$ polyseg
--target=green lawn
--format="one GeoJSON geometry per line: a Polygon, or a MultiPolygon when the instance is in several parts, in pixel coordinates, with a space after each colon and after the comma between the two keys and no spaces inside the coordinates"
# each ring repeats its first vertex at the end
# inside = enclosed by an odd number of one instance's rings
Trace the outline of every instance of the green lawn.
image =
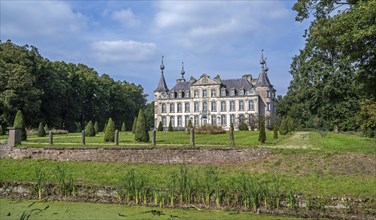
{"type": "Polygon", "coordinates": [[[193,208],[179,209],[174,209],[139,206],[133,206],[131,207],[122,205],[112,204],[85,203],[77,202],[53,202],[53,201],[33,203],[33,201],[17,201],[6,199],[0,199],[0,219],[13,220],[19,220],[23,213],[30,214],[30,219],[46,219],[50,220],[59,219],[68,219],[72,220],[77,219],[132,219],[158,219],[162,220],[167,219],[231,219],[236,220],[259,219],[261,218],[266,220],[289,219],[298,219],[298,218],[264,215],[260,215],[244,212],[240,212],[222,211],[218,210],[214,211],[206,210],[197,210],[193,208]],[[158,212],[152,212],[152,210],[156,210],[158,212]],[[32,203],[33,205],[29,207],[32,203]]]}

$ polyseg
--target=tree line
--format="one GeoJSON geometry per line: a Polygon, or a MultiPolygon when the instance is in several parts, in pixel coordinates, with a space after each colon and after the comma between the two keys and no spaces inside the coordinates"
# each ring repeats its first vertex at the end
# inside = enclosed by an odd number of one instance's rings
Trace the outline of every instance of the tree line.
{"type": "Polygon", "coordinates": [[[146,96],[142,86],[125,81],[116,81],[106,74],[99,75],[94,69],[83,64],[66,63],[62,61],[50,61],[40,55],[36,47],[27,45],[20,46],[8,41],[0,43],[0,124],[3,128],[13,125],[13,121],[17,111],[21,110],[25,117],[25,123],[26,127],[38,128],[39,123],[47,124],[49,128],[53,128],[74,131],[81,129],[90,121],[98,122],[101,131],[110,116],[119,130],[124,121],[127,131],[131,129],[133,120],[140,110],[147,107],[146,111],[151,112],[152,104],[146,105],[146,96]]]}
{"type": "Polygon", "coordinates": [[[374,136],[376,131],[376,0],[297,0],[292,9],[297,12],[296,21],[302,21],[311,17],[312,22],[304,35],[306,42],[305,46],[293,59],[290,72],[293,78],[289,86],[287,95],[283,97],[278,97],[277,112],[281,118],[288,116],[293,119],[297,127],[304,128],[314,128],[324,130],[361,130],[369,136],[374,136]]]}

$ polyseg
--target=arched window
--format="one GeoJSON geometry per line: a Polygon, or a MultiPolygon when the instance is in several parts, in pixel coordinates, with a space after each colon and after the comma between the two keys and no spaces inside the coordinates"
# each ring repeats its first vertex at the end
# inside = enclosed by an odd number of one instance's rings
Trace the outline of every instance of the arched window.
{"type": "Polygon", "coordinates": [[[235,111],[235,101],[230,101],[230,111],[235,111]]]}
{"type": "Polygon", "coordinates": [[[239,111],[244,111],[244,102],[243,101],[239,101],[239,111]]]}
{"type": "Polygon", "coordinates": [[[221,111],[224,112],[226,111],[226,103],[227,102],[223,101],[221,103],[221,111]]]}
{"type": "Polygon", "coordinates": [[[162,105],[162,113],[166,113],[166,104],[164,102],[162,105]]]}
{"type": "Polygon", "coordinates": [[[250,111],[254,111],[254,101],[250,100],[249,103],[248,111],[249,110],[250,111]]]}

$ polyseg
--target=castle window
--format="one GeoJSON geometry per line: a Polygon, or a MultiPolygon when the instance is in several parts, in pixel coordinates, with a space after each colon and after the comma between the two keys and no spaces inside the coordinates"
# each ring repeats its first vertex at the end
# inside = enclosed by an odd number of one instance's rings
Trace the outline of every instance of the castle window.
{"type": "Polygon", "coordinates": [[[271,105],[268,101],[266,104],[266,109],[267,111],[271,111],[271,105]]]}
{"type": "Polygon", "coordinates": [[[166,116],[163,116],[162,119],[162,123],[163,127],[166,127],[166,116]]]}
{"type": "Polygon", "coordinates": [[[251,99],[249,102],[249,105],[248,110],[250,111],[254,111],[254,103],[251,99]]]}
{"type": "Polygon", "coordinates": [[[166,104],[164,102],[162,105],[162,113],[166,113],[166,104]]]}
{"type": "Polygon", "coordinates": [[[239,95],[244,95],[244,89],[242,87],[239,91],[239,95]]]}
{"type": "Polygon", "coordinates": [[[232,114],[230,116],[230,124],[236,125],[235,124],[235,116],[236,115],[232,114]]]}
{"type": "Polygon", "coordinates": [[[271,97],[271,93],[268,89],[267,94],[267,98],[270,98],[271,97]]]}
{"type": "Polygon", "coordinates": [[[213,112],[217,111],[217,107],[216,109],[217,105],[217,104],[214,100],[212,103],[211,101],[211,111],[213,112]]]}
{"type": "Polygon", "coordinates": [[[181,103],[177,103],[177,112],[182,112],[182,104],[181,103]]]}
{"type": "Polygon", "coordinates": [[[199,124],[198,116],[196,114],[194,117],[194,126],[198,126],[199,124]]]}
{"type": "Polygon", "coordinates": [[[185,93],[185,98],[189,98],[190,94],[189,96],[189,91],[188,89],[185,93]]]}
{"type": "Polygon", "coordinates": [[[202,91],[202,97],[207,97],[207,90],[205,89],[203,90],[202,91]]]}
{"type": "Polygon", "coordinates": [[[170,121],[172,125],[172,127],[175,127],[175,118],[176,117],[172,116],[170,117],[170,121]]]}
{"type": "Polygon", "coordinates": [[[223,101],[221,103],[221,111],[224,112],[226,111],[226,103],[227,102],[223,101]]]}
{"type": "Polygon", "coordinates": [[[194,90],[194,97],[197,98],[198,98],[198,90],[194,90]]]}
{"type": "Polygon", "coordinates": [[[239,111],[244,111],[244,102],[243,101],[239,101],[239,111]]]}
{"type": "Polygon", "coordinates": [[[176,104],[172,103],[170,105],[170,113],[174,113],[175,109],[175,105],[176,104]]]}
{"type": "Polygon", "coordinates": [[[178,98],[182,98],[182,92],[180,90],[178,93],[178,98]]]}
{"type": "Polygon", "coordinates": [[[235,111],[235,101],[230,101],[230,111],[235,111]]]}
{"type": "Polygon", "coordinates": [[[213,89],[211,91],[211,97],[216,97],[216,91],[217,90],[213,89]]]}
{"type": "Polygon", "coordinates": [[[222,97],[226,96],[226,90],[227,89],[223,88],[221,90],[221,96],[224,96],[222,97]]]}
{"type": "Polygon", "coordinates": [[[245,118],[244,115],[239,115],[239,124],[240,124],[244,122],[245,122],[245,118]]]}
{"type": "Polygon", "coordinates": [[[230,91],[230,96],[235,96],[235,89],[233,87],[230,91]]]}
{"type": "Polygon", "coordinates": [[[185,127],[188,127],[189,120],[189,116],[187,114],[185,117],[185,127]]]}
{"type": "Polygon", "coordinates": [[[194,105],[194,112],[198,112],[199,111],[199,107],[198,102],[195,102],[194,105]]]}
{"type": "Polygon", "coordinates": [[[182,127],[182,116],[178,116],[178,127],[182,127]]]}
{"type": "Polygon", "coordinates": [[[212,125],[216,125],[217,124],[216,119],[216,115],[211,115],[211,123],[212,125]]]}
{"type": "Polygon", "coordinates": [[[202,109],[203,111],[207,111],[207,102],[203,102],[202,105],[202,109]]]}
{"type": "Polygon", "coordinates": [[[185,103],[185,112],[190,112],[190,104],[189,103],[185,103]]]}
{"type": "Polygon", "coordinates": [[[221,115],[221,125],[223,126],[227,126],[227,115],[221,115]]]}

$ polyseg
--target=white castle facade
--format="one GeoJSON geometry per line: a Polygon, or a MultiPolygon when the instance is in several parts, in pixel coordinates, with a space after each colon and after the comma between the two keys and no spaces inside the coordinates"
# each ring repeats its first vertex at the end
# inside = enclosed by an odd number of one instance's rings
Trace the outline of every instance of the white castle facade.
{"type": "Polygon", "coordinates": [[[185,130],[190,119],[192,122],[193,126],[213,125],[220,126],[227,131],[232,123],[236,131],[241,123],[246,123],[251,130],[257,128],[257,119],[261,116],[265,117],[267,126],[271,127],[273,122],[272,120],[276,113],[275,108],[275,90],[270,82],[267,74],[268,70],[265,59],[262,57],[260,63],[262,66],[259,76],[255,79],[250,75],[245,75],[236,79],[223,79],[218,75],[213,78],[206,74],[201,75],[199,79],[191,77],[189,81],[184,79],[184,67],[182,65],[181,78],[176,80],[176,84],[170,89],[167,88],[163,72],[165,67],[163,63],[163,59],[160,67],[161,71],[161,76],[154,94],[154,110],[155,108],[154,123],[156,128],[161,121],[165,131],[171,122],[173,130],[185,130]]]}

